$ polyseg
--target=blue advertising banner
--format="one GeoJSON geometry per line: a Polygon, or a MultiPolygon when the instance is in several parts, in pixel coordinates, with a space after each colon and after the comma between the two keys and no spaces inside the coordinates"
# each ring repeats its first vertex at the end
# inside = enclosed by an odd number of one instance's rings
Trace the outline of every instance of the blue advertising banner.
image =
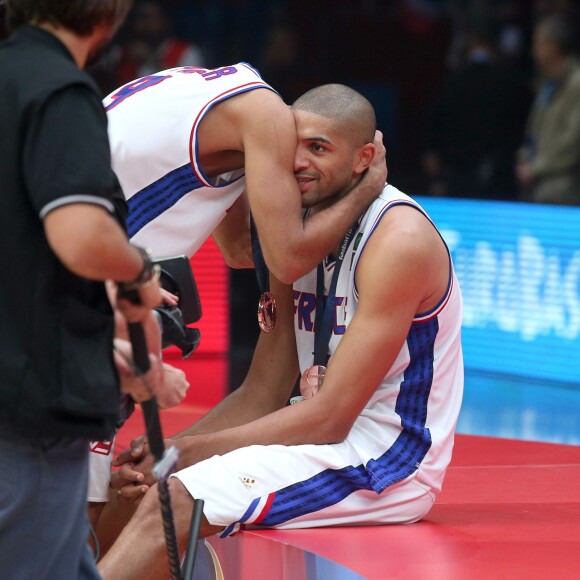
{"type": "Polygon", "coordinates": [[[466,369],[515,375],[535,379],[570,383],[580,388],[580,208],[478,200],[435,198],[415,196],[416,201],[421,204],[437,224],[450,249],[464,299],[463,343],[466,369]]]}

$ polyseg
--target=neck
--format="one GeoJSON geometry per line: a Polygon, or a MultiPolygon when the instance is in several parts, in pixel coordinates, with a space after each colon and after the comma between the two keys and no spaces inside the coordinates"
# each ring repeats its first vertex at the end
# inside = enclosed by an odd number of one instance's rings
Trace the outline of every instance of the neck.
{"type": "Polygon", "coordinates": [[[81,37],[66,28],[47,22],[35,24],[39,27],[49,32],[59,39],[67,48],[73,57],[78,67],[82,69],[86,64],[91,46],[91,37],[81,37]]]}
{"type": "MultiPolygon", "coordinates": [[[[326,209],[347,195],[358,185],[362,178],[362,176],[357,176],[349,185],[349,186],[342,191],[308,209],[308,214],[312,215],[326,209]]],[[[338,255],[343,241],[342,239],[333,250],[329,254],[329,256],[335,259],[338,255]]],[[[352,228],[357,222],[356,220],[350,227],[352,228]]]]}
{"type": "Polygon", "coordinates": [[[330,207],[340,200],[347,196],[350,192],[354,190],[361,180],[363,176],[356,176],[347,187],[340,191],[321,201],[315,205],[308,208],[310,216],[326,209],[330,207]]]}

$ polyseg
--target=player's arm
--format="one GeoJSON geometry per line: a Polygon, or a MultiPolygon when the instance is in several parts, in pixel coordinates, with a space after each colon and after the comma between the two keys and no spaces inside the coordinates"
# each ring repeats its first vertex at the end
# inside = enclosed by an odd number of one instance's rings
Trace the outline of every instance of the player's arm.
{"type": "MultiPolygon", "coordinates": [[[[433,238],[425,234],[424,228],[406,230],[396,226],[392,215],[384,218],[367,245],[358,267],[359,307],[330,363],[323,387],[315,397],[291,406],[287,406],[252,422],[210,434],[186,438],[179,444],[182,452],[183,466],[188,465],[214,454],[221,454],[240,447],[257,444],[323,444],[343,441],[361,411],[396,358],[405,340],[413,318],[424,296],[431,291],[432,283],[439,274],[434,268],[441,268],[441,263],[432,260],[433,238]]],[[[388,213],[398,213],[395,208],[388,213]]]]}
{"type": "Polygon", "coordinates": [[[347,436],[353,424],[385,375],[392,366],[406,339],[414,316],[425,307],[425,301],[431,299],[435,303],[445,291],[449,265],[446,252],[434,229],[418,211],[407,207],[395,207],[388,212],[367,243],[357,267],[356,278],[359,297],[358,309],[329,364],[323,387],[312,401],[320,396],[319,404],[333,405],[333,415],[327,423],[328,432],[321,434],[333,441],[341,441],[347,436]],[[397,219],[402,215],[411,215],[411,220],[402,225],[397,219]],[[440,247],[435,261],[433,245],[438,243],[440,247]]]}
{"type": "Polygon", "coordinates": [[[199,421],[175,437],[180,438],[188,435],[213,432],[251,422],[281,408],[287,403],[298,375],[298,361],[293,323],[293,303],[292,288],[283,284],[271,277],[271,288],[277,298],[277,322],[275,328],[269,333],[260,333],[248,373],[240,387],[234,391],[199,421]]]}
{"type": "Polygon", "coordinates": [[[236,201],[230,209],[225,217],[213,232],[213,239],[220,250],[228,266],[232,268],[253,268],[253,261],[251,245],[250,224],[250,217],[249,204],[245,191],[236,201]]]}
{"type": "Polygon", "coordinates": [[[297,141],[294,117],[289,107],[282,106],[278,97],[267,91],[261,91],[261,102],[259,108],[252,100],[252,109],[239,115],[242,130],[245,159],[246,185],[253,217],[256,223],[266,263],[275,277],[290,284],[311,270],[336,247],[346,232],[382,190],[387,175],[382,141],[376,143],[378,150],[364,178],[352,192],[330,207],[305,220],[302,217],[301,195],[294,176],[293,171],[297,141]]]}

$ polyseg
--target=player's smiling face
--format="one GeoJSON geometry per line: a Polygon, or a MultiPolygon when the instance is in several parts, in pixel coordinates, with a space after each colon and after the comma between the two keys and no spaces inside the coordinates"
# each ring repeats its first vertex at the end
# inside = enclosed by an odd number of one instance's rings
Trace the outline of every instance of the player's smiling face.
{"type": "Polygon", "coordinates": [[[346,193],[353,185],[353,169],[357,155],[357,151],[348,140],[348,136],[342,135],[331,119],[302,110],[294,110],[297,130],[298,142],[294,165],[294,173],[302,195],[302,207],[311,207],[346,193]]]}

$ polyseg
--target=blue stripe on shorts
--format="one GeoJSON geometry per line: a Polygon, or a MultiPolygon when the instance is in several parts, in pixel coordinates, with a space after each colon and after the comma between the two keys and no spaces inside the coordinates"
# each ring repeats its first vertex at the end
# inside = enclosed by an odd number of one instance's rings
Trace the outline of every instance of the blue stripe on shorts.
{"type": "Polygon", "coordinates": [[[266,527],[275,526],[295,518],[318,511],[336,504],[358,490],[373,490],[379,494],[390,485],[403,480],[415,472],[431,446],[431,436],[426,424],[428,400],[433,379],[433,348],[439,327],[437,317],[426,322],[413,324],[407,339],[411,362],[404,375],[396,405],[396,411],[400,416],[404,429],[391,447],[380,458],[370,460],[366,466],[349,466],[336,470],[326,470],[307,480],[294,484],[276,492],[274,501],[267,515],[259,525],[266,527]]]}

